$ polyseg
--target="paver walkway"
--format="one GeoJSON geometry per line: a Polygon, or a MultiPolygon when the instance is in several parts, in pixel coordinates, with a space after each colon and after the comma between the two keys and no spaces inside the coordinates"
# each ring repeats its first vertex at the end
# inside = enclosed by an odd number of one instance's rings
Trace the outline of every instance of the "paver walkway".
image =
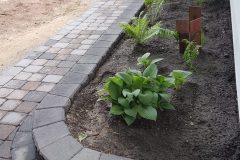
{"type": "MultiPolygon", "coordinates": [[[[74,94],[80,87],[81,82],[86,81],[86,76],[90,75],[96,66],[96,62],[103,58],[104,55],[109,48],[103,46],[109,46],[120,34],[121,30],[116,23],[116,20],[129,20],[122,14],[133,0],[95,0],[94,5],[86,12],[67,25],[53,37],[48,40],[45,44],[37,48],[30,53],[21,61],[0,74],[0,160],[10,159],[27,160],[31,160],[36,159],[36,150],[32,135],[33,119],[32,121],[33,112],[38,105],[47,102],[52,102],[54,106],[58,106],[59,102],[63,101],[65,97],[72,98],[74,94]],[[61,100],[56,96],[62,96],[61,100]]],[[[59,108],[51,113],[40,112],[43,115],[49,114],[53,120],[56,114],[62,114],[60,121],[64,118],[64,112],[59,112],[59,108]]],[[[46,125],[42,122],[34,124],[40,126],[46,125]]]]}

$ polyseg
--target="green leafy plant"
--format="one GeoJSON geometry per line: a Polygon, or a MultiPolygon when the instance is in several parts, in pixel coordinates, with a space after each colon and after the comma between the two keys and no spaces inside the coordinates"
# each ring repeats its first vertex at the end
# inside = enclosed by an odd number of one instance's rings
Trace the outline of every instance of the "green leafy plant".
{"type": "Polygon", "coordinates": [[[206,0],[195,0],[195,3],[200,6],[202,6],[205,1],[206,0]]]}
{"type": "Polygon", "coordinates": [[[192,73],[188,71],[177,70],[173,70],[170,74],[171,77],[173,77],[173,79],[169,78],[169,81],[174,81],[173,84],[174,84],[174,88],[178,90],[179,89],[180,89],[182,85],[186,82],[188,76],[189,77],[192,73]]]}
{"type": "Polygon", "coordinates": [[[150,53],[146,53],[141,57],[140,57],[137,59],[138,63],[138,65],[143,65],[145,68],[151,64],[154,64],[158,62],[163,60],[163,58],[154,59],[154,60],[149,59],[150,53]]]}
{"type": "Polygon", "coordinates": [[[194,69],[193,63],[197,58],[199,54],[199,48],[201,47],[200,45],[196,45],[193,41],[191,41],[184,39],[183,42],[184,42],[188,45],[187,46],[184,52],[183,57],[184,61],[190,69],[194,69]]]}
{"type": "Polygon", "coordinates": [[[142,13],[138,16],[140,17],[135,17],[132,22],[132,24],[124,23],[123,22],[119,24],[123,29],[123,30],[129,37],[134,39],[136,43],[142,44],[148,41],[154,37],[158,35],[159,31],[160,25],[159,23],[154,25],[155,26],[149,27],[149,22],[145,16],[142,19],[141,15],[144,13],[142,13]]]}
{"type": "Polygon", "coordinates": [[[144,0],[144,2],[147,8],[147,12],[146,15],[150,22],[151,25],[152,23],[152,25],[156,23],[160,16],[163,9],[163,5],[165,2],[165,0],[144,0]]]}
{"type": "Polygon", "coordinates": [[[162,28],[161,27],[160,23],[158,23],[151,27],[149,27],[149,22],[146,16],[142,17],[140,16],[144,13],[142,13],[138,16],[140,17],[135,17],[132,22],[132,24],[125,23],[123,22],[119,24],[123,29],[123,30],[130,38],[134,39],[136,43],[141,44],[143,44],[152,39],[156,37],[167,38],[178,37],[178,36],[177,32],[162,28]]]}
{"type": "Polygon", "coordinates": [[[175,31],[173,31],[169,29],[159,28],[158,36],[161,38],[175,38],[177,41],[179,38],[179,36],[177,32],[175,31]]]}
{"type": "Polygon", "coordinates": [[[147,53],[138,59],[138,63],[144,66],[144,70],[143,72],[136,70],[127,69],[126,71],[117,73],[116,75],[107,79],[104,85],[104,89],[105,94],[102,98],[111,102],[112,104],[110,111],[111,114],[117,116],[121,116],[125,121],[130,126],[136,119],[143,118],[150,120],[156,121],[157,117],[157,110],[173,110],[174,108],[171,103],[171,94],[166,91],[171,88],[173,89],[178,88],[185,83],[187,78],[191,73],[191,72],[176,70],[171,73],[167,76],[159,75],[156,63],[163,59],[149,60],[150,53],[147,53]]]}

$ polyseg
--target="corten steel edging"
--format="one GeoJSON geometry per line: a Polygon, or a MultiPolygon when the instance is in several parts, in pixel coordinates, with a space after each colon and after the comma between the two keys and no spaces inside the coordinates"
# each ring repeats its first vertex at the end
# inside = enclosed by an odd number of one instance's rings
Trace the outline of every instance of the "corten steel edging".
{"type": "MultiPolygon", "coordinates": [[[[236,83],[237,89],[238,111],[240,111],[240,61],[239,63],[240,57],[240,11],[239,13],[240,1],[238,0],[230,0],[231,12],[232,25],[233,39],[234,51],[235,69],[236,83]]],[[[240,119],[240,113],[239,115],[239,121],[240,119]]]]}
{"type": "Polygon", "coordinates": [[[202,23],[201,12],[201,7],[195,6],[190,6],[189,9],[189,19],[176,20],[176,31],[178,32],[179,36],[179,51],[182,55],[184,53],[186,46],[186,44],[182,41],[185,39],[195,42],[195,44],[200,45],[201,45],[201,27],[202,23]]]}

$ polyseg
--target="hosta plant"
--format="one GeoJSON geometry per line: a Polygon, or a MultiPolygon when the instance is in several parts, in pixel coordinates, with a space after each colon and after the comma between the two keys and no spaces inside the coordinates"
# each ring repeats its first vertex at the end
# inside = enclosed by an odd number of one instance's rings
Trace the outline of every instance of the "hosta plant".
{"type": "Polygon", "coordinates": [[[189,72],[177,70],[174,71],[167,76],[160,75],[157,68],[156,63],[162,59],[152,60],[149,59],[149,52],[138,59],[138,62],[144,66],[144,70],[143,72],[136,70],[127,69],[126,71],[117,73],[116,75],[107,79],[104,85],[104,90],[105,94],[102,98],[111,102],[111,106],[110,113],[113,115],[122,117],[128,125],[131,125],[136,119],[143,118],[150,120],[156,121],[157,117],[157,110],[173,110],[174,108],[171,103],[171,94],[167,92],[170,88],[173,89],[178,88],[185,83],[187,78],[191,73],[189,72]]]}

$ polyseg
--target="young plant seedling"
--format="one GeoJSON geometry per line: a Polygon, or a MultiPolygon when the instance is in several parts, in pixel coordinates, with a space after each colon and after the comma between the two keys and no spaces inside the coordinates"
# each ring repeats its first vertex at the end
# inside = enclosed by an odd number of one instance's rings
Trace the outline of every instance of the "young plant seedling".
{"type": "Polygon", "coordinates": [[[156,121],[157,117],[157,110],[173,110],[174,108],[171,103],[171,94],[167,92],[169,88],[178,89],[185,83],[187,78],[191,72],[182,71],[178,70],[174,71],[168,76],[159,75],[156,63],[163,59],[157,59],[153,60],[149,59],[150,53],[146,53],[146,54],[139,58],[138,59],[138,64],[144,65],[144,70],[143,72],[136,70],[127,69],[126,71],[117,73],[115,76],[108,78],[104,85],[105,95],[100,98],[110,101],[112,103],[110,113],[115,116],[121,116],[129,126],[137,119],[143,118],[146,119],[156,121]]]}
{"type": "Polygon", "coordinates": [[[193,41],[190,41],[185,39],[183,40],[187,45],[187,46],[184,52],[183,57],[184,61],[191,70],[195,70],[194,65],[193,67],[193,62],[196,60],[199,54],[199,50],[201,46],[200,45],[196,45],[193,41]]]}

